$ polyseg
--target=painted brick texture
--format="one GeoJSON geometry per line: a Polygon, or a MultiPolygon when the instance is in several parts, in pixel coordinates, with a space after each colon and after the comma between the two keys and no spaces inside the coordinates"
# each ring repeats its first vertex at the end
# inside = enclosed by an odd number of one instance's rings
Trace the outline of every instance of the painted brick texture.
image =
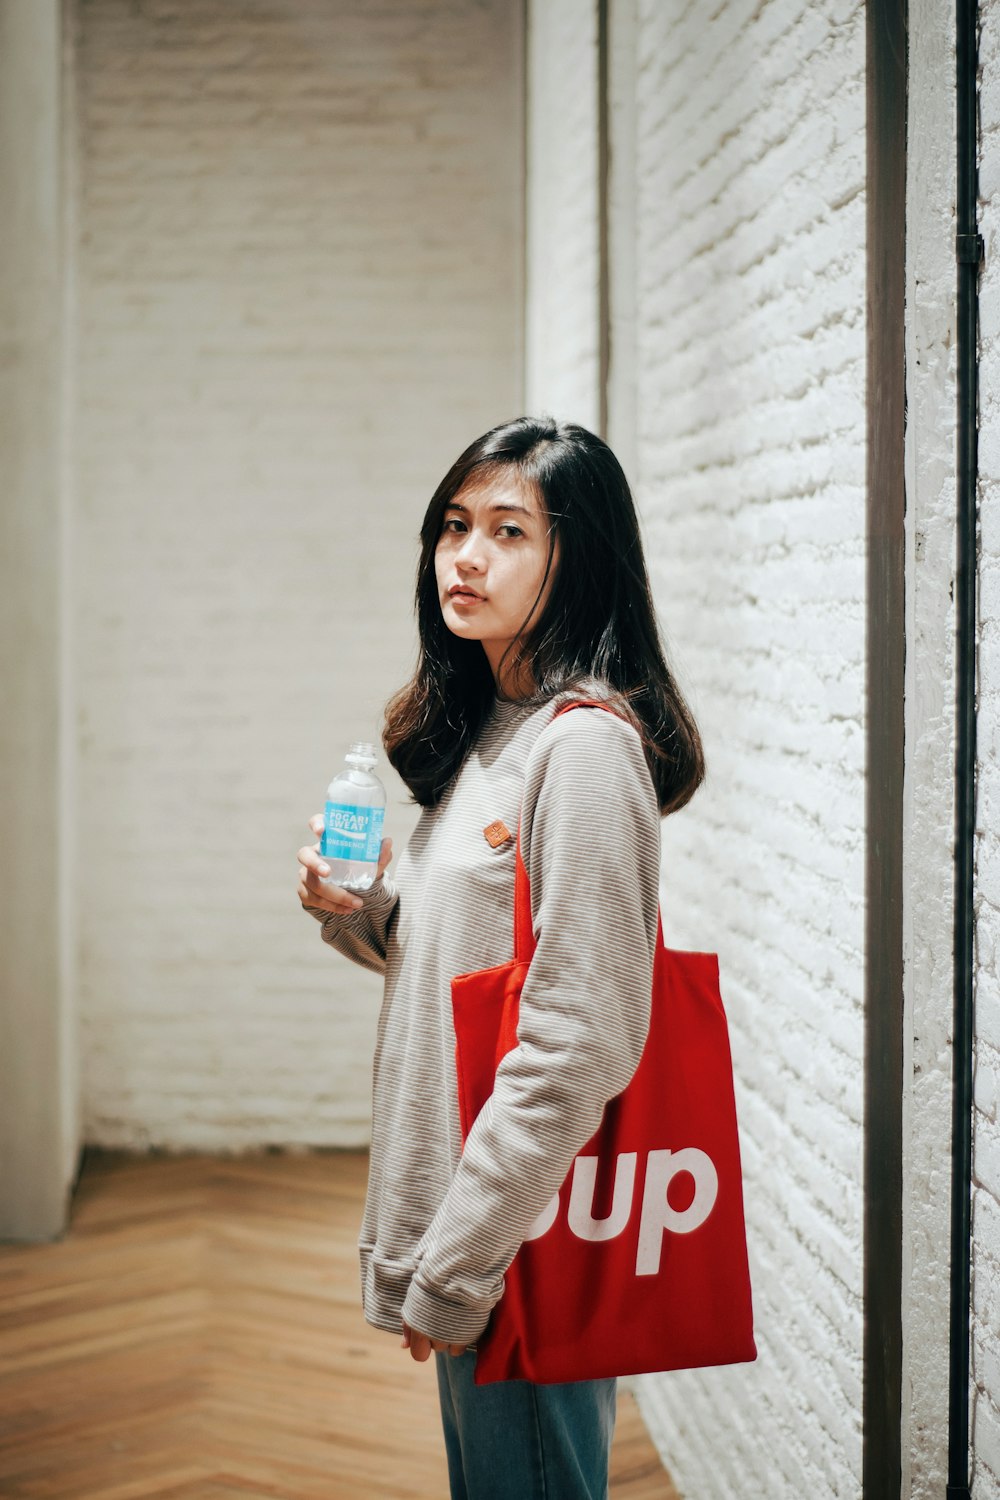
{"type": "Polygon", "coordinates": [[[973,1370],[972,1415],[974,1462],[972,1492],[975,1500],[1000,1500],[1000,1151],[1000,36],[1000,3],[985,0],[981,7],[981,97],[980,218],[986,256],[980,284],[980,463],[979,656],[976,906],[976,1024],[973,1211],[973,1370]]]}
{"type": "MultiPolygon", "coordinates": [[[[85,1139],[96,1144],[230,1150],[264,1143],[349,1144],[367,1139],[370,1059],[380,982],[335,960],[297,901],[295,853],[351,738],[377,738],[382,704],[413,666],[411,599],[419,518],[436,483],[470,438],[521,408],[522,121],[520,9],[506,0],[387,0],[374,8],[327,0],[234,6],[221,0],[81,0],[76,9],[80,158],[78,440],[79,906],[85,1139]]],[[[400,783],[392,781],[387,829],[401,846],[412,820],[400,783]]]]}
{"type": "Polygon", "coordinates": [[[638,1384],[643,1411],[681,1493],[702,1500],[752,1494],[853,1497],[860,1492],[863,983],[865,263],[864,12],[858,3],[736,0],[715,8],[642,0],[638,7],[636,129],[637,480],[661,618],[707,745],[708,778],[691,805],[664,823],[663,907],[667,939],[682,947],[718,948],[736,1066],[759,1356],[754,1366],[646,1378],[638,1384]]]}

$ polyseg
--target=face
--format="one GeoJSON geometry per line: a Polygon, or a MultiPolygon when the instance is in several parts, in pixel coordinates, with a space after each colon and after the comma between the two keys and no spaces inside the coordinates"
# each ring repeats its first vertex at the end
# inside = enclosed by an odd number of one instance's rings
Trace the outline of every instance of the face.
{"type": "Polygon", "coordinates": [[[543,591],[549,548],[550,521],[535,494],[512,477],[495,479],[480,486],[467,485],[444,511],[441,534],[435,552],[436,577],[442,613],[449,630],[460,637],[481,642],[496,677],[503,654],[529,627],[537,623],[550,591],[558,558],[558,543],[543,591]]]}

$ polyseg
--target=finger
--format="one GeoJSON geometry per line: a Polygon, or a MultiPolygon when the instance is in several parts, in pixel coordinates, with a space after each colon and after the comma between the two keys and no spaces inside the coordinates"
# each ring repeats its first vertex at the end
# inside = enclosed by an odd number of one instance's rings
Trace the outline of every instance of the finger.
{"type": "Polygon", "coordinates": [[[323,833],[325,820],[323,814],[317,814],[310,817],[308,821],[308,825],[312,832],[319,838],[323,833]]]}
{"type": "Polygon", "coordinates": [[[430,1341],[426,1336],[411,1329],[410,1353],[413,1359],[418,1362],[425,1362],[429,1359],[431,1351],[430,1341]]]}
{"type": "Polygon", "coordinates": [[[314,876],[310,876],[300,864],[300,875],[297,893],[302,904],[338,913],[352,913],[362,908],[364,902],[353,893],[319,880],[314,876]]]}
{"type": "Polygon", "coordinates": [[[313,849],[305,846],[298,851],[300,882],[314,899],[308,904],[323,905],[333,902],[331,909],[353,911],[362,908],[363,902],[357,895],[331,883],[329,879],[330,867],[313,849]]]}
{"type": "Polygon", "coordinates": [[[330,869],[329,865],[319,852],[317,846],[304,846],[297,851],[297,857],[300,865],[305,867],[307,871],[313,871],[319,878],[329,877],[330,869]]]}
{"type": "Polygon", "coordinates": [[[410,1347],[410,1330],[404,1321],[401,1345],[404,1349],[410,1347]]]}
{"type": "Polygon", "coordinates": [[[453,1344],[449,1346],[448,1352],[451,1356],[456,1357],[465,1354],[466,1346],[453,1344]]]}
{"type": "Polygon", "coordinates": [[[392,839],[386,838],[381,841],[380,854],[376,874],[376,878],[380,878],[390,862],[392,858],[392,839]]]}

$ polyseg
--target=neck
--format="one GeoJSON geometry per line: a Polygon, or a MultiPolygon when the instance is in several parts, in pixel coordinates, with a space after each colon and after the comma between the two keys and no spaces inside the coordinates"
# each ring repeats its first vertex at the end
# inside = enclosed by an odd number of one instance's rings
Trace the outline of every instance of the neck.
{"type": "Polygon", "coordinates": [[[506,644],[482,643],[493,674],[497,695],[510,700],[515,700],[527,697],[534,691],[535,684],[530,662],[516,656],[516,647],[508,652],[506,644]]]}

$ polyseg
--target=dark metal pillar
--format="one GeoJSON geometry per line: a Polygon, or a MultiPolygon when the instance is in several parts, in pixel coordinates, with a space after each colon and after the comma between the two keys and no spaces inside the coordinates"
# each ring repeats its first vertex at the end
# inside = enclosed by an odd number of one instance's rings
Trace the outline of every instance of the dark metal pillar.
{"type": "Polygon", "coordinates": [[[956,658],[955,841],[953,975],[953,1085],[952,1140],[948,1500],[970,1500],[969,1419],[971,1276],[971,1192],[974,1017],[973,1008],[975,807],[976,791],[976,606],[978,426],[978,277],[983,248],[977,225],[978,174],[977,43],[978,8],[975,0],[956,0],[957,321],[956,336],[957,429],[956,440],[956,658]]]}
{"type": "Polygon", "coordinates": [[[867,442],[866,715],[867,719],[865,981],[865,1094],[863,1500],[899,1500],[901,1489],[902,1329],[902,1101],[903,1079],[902,868],[904,733],[904,508],[905,367],[904,352],[907,0],[870,0],[867,9],[867,442]]]}

